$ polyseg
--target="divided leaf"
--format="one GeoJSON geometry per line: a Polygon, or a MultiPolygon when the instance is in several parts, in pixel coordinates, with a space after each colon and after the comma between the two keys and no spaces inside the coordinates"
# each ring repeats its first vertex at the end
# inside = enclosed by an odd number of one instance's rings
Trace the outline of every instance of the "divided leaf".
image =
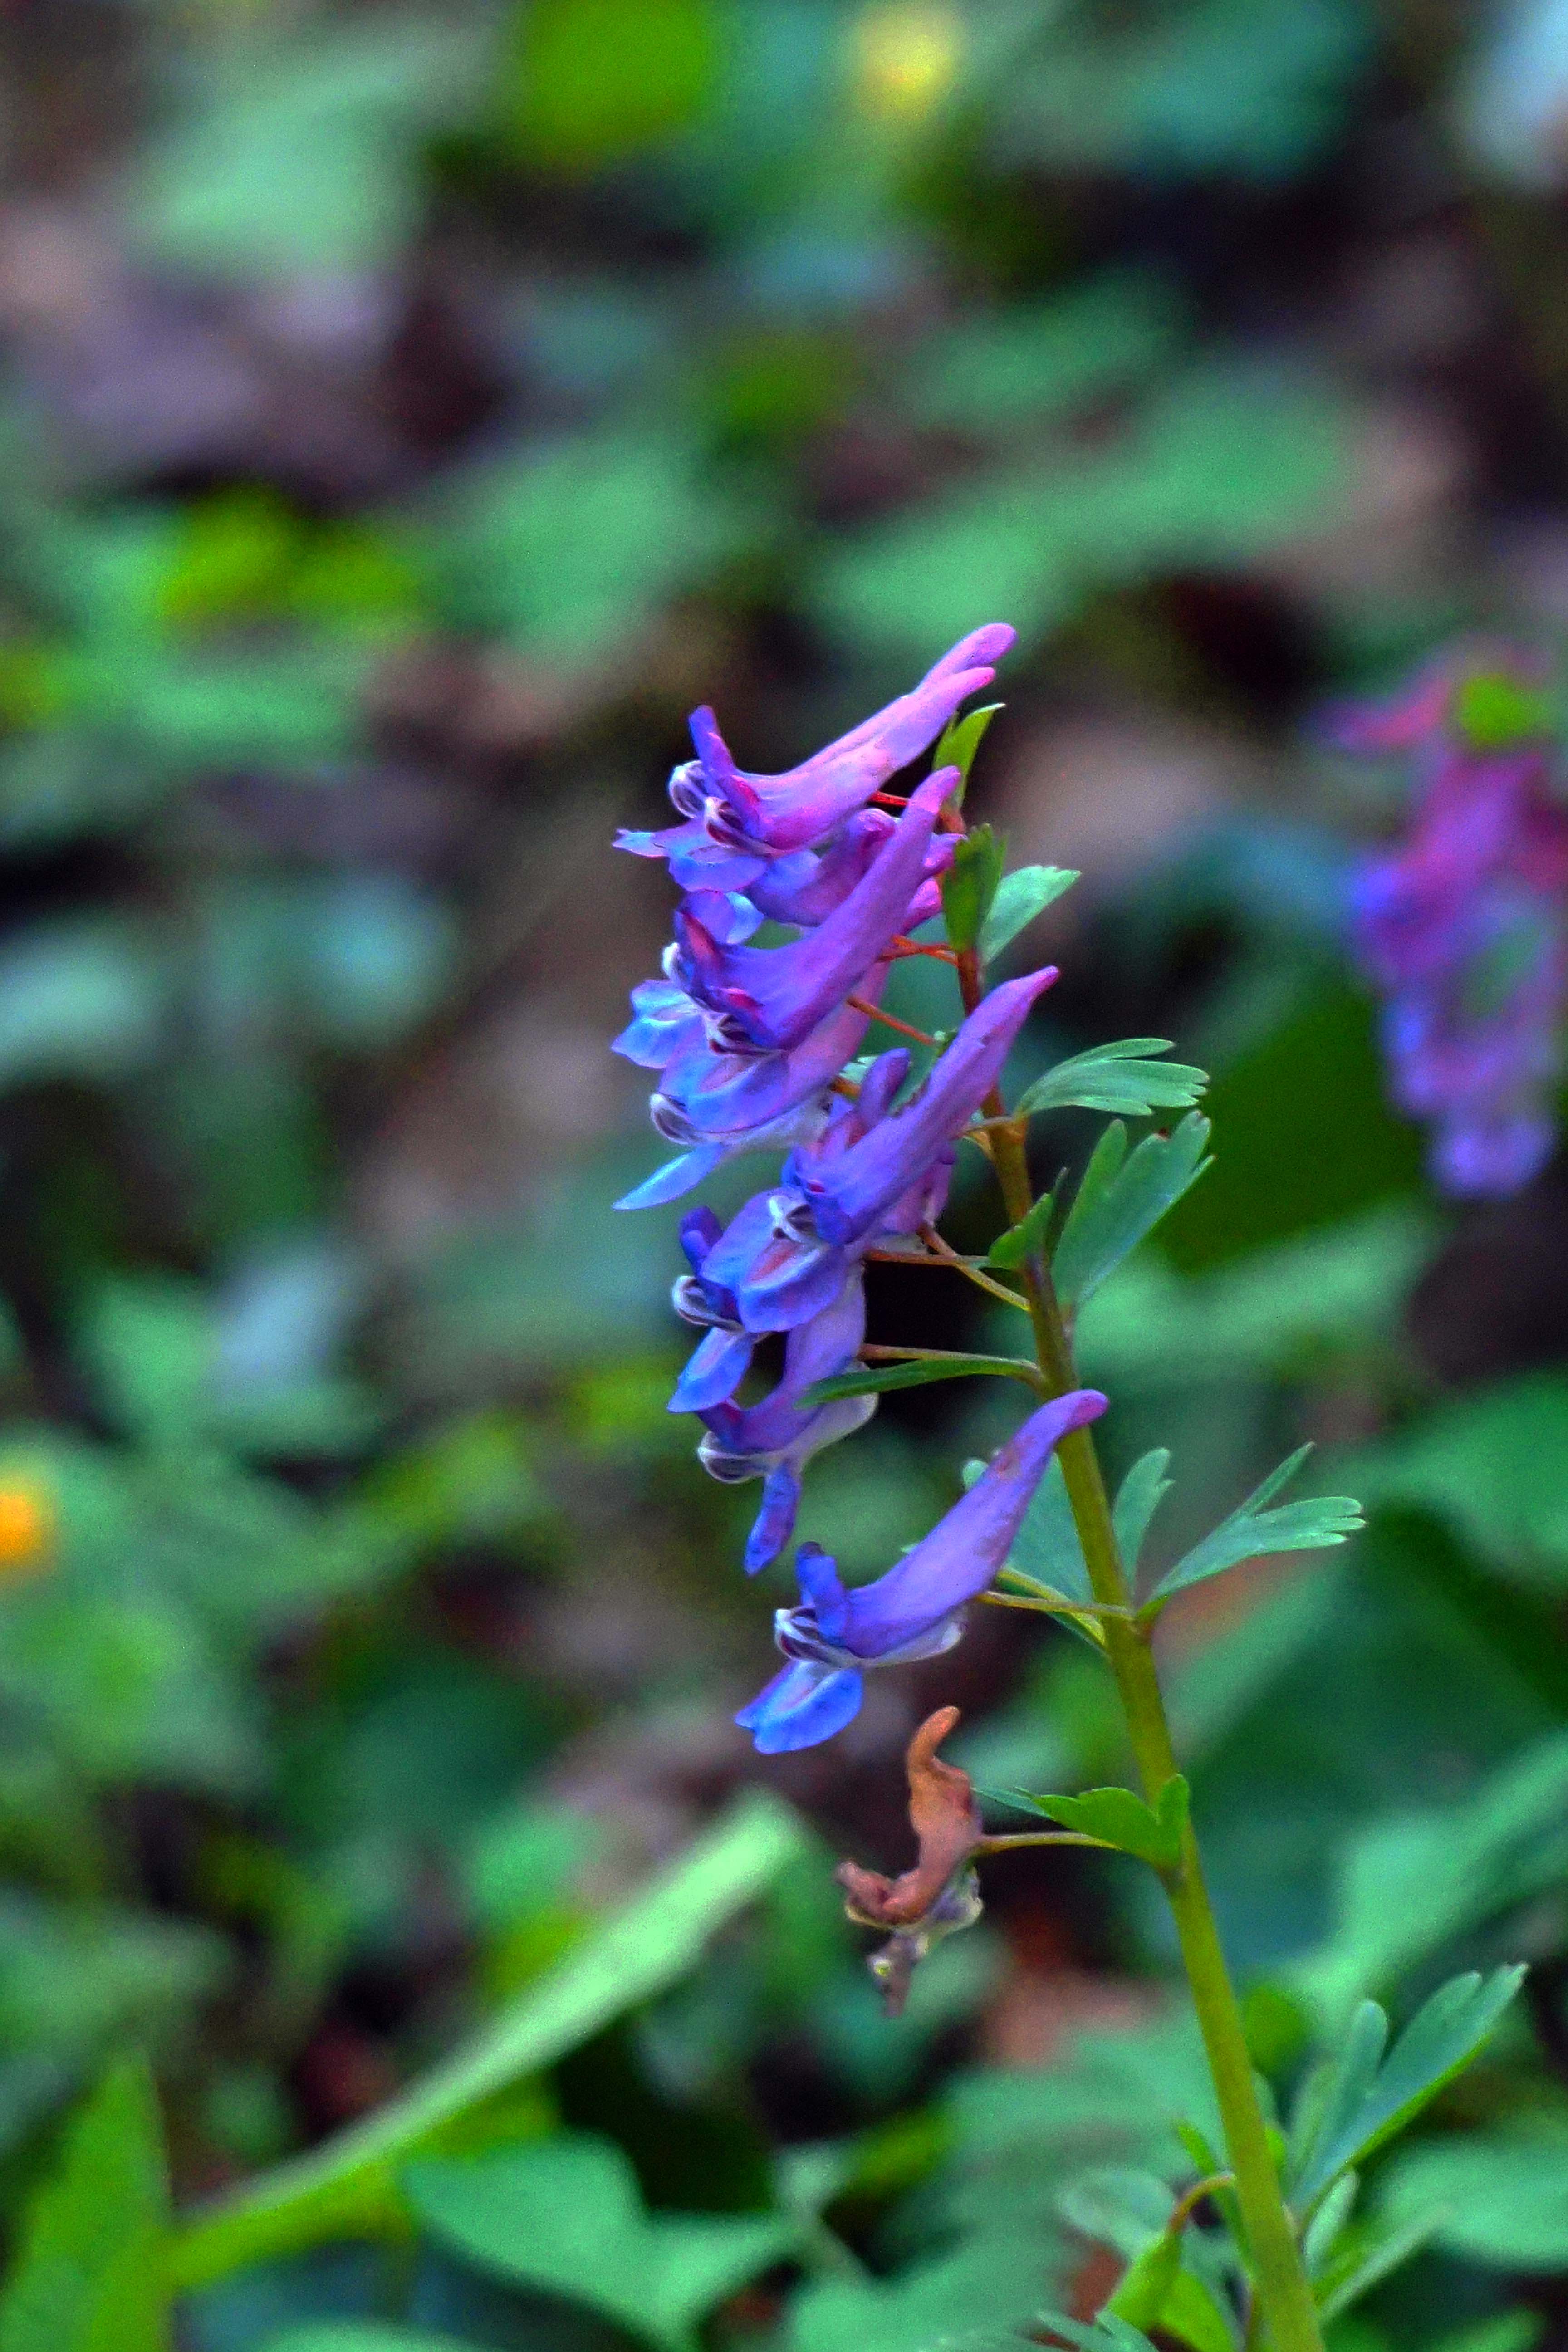
{"type": "Polygon", "coordinates": [[[1129,1117],[1147,1117],[1156,1108],[1188,1108],[1199,1100],[1208,1083],[1208,1074],[1194,1066],[1163,1063],[1147,1057],[1170,1052],[1172,1040],[1136,1038],[1095,1046],[1054,1066],[1029,1087],[1016,1107],[1019,1115],[1074,1106],[1129,1117]]]}
{"type": "Polygon", "coordinates": [[[1163,1872],[1178,1865],[1187,1821],[1189,1791],[1185,1779],[1178,1773],[1166,1782],[1153,1808],[1128,1789],[1110,1787],[1092,1790],[1073,1797],[1017,1792],[1012,1800],[1066,1828],[1130,1853],[1163,1872]]]}
{"type": "Polygon", "coordinates": [[[1357,2011],[1340,2053],[1312,2092],[1313,2125],[1297,2156],[1290,2201],[1304,2213],[1342,2175],[1394,2136],[1472,2059],[1495,2028],[1527,1972],[1521,1965],[1500,1968],[1488,1979],[1471,1971],[1452,1979],[1426,2000],[1384,2060],[1388,2019],[1379,2004],[1368,2000],[1357,2011]]]}
{"type": "Polygon", "coordinates": [[[1005,1271],[1015,1270],[1022,1265],[1028,1255],[1043,1249],[1055,1205],[1055,1194],[1047,1192],[1037,1200],[1025,1218],[999,1236],[992,1244],[985,1262],[990,1266],[1005,1271]]]}
{"type": "Polygon", "coordinates": [[[976,947],[1002,882],[1006,844],[987,824],[972,830],[960,843],[940,886],[949,946],[962,954],[976,947]]]}
{"type": "Polygon", "coordinates": [[[1254,1558],[1274,1552],[1323,1549],[1341,1544],[1365,1524],[1356,1499],[1342,1496],[1316,1497],[1268,1508],[1273,1497],[1293,1477],[1313,1448],[1305,1444],[1275,1469],[1240,1506],[1169,1570],[1141,1607],[1140,1619],[1150,1622],[1174,1594],[1254,1558]]]}
{"type": "Polygon", "coordinates": [[[1016,869],[1002,877],[980,933],[979,950],[983,964],[995,959],[1033,919],[1061,896],[1079,878],[1078,871],[1036,865],[1016,869]]]}
{"type": "Polygon", "coordinates": [[[1001,702],[979,707],[949,721],[936,745],[931,757],[931,773],[955,765],[960,771],[960,782],[952,796],[952,805],[962,807],[973,759],[993,718],[1005,707],[1001,702]]]}
{"type": "Polygon", "coordinates": [[[1054,1255],[1053,1269],[1058,1295],[1066,1307],[1080,1306],[1194,1184],[1209,1163],[1204,1156],[1211,1128],[1203,1115],[1191,1111],[1170,1136],[1150,1135],[1129,1156],[1125,1129],[1119,1120],[1107,1129],[1090,1158],[1054,1255]]]}
{"type": "Polygon", "coordinates": [[[1112,1508],[1113,1528],[1127,1577],[1133,1578],[1152,1517],[1173,1482],[1165,1475],[1172,1459],[1168,1448],[1153,1448],[1132,1465],[1121,1483],[1112,1508]]]}
{"type": "Polygon", "coordinates": [[[844,1398],[880,1393],[952,1378],[989,1374],[1007,1376],[1037,1388],[1039,1377],[1037,1367],[1026,1360],[958,1353],[934,1353],[900,1362],[861,1366],[851,1371],[824,1379],[806,1391],[801,1403],[809,1408],[844,1398]]]}
{"type": "Polygon", "coordinates": [[[0,2306],[0,2352],[168,2352],[170,2293],[166,2262],[168,2198],[161,2123],[153,2087],[144,2062],[117,2063],[68,2126],[57,2168],[39,2189],[27,2210],[0,2306]]]}

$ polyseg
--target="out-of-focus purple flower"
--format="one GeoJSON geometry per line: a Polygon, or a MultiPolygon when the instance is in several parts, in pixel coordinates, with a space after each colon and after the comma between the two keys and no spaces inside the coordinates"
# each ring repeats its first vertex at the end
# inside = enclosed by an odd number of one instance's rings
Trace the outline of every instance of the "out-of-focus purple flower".
{"type": "Polygon", "coordinates": [[[838,1400],[808,1409],[800,1401],[811,1385],[850,1367],[864,1339],[866,1317],[861,1273],[857,1266],[840,1292],[816,1318],[789,1333],[783,1377],[768,1397],[745,1409],[721,1401],[700,1412],[707,1430],[697,1456],[711,1475],[728,1484],[763,1477],[763,1503],[742,1556],[747,1574],[755,1573],[776,1559],[793,1534],[805,1464],[817,1452],[863,1426],[877,1408],[874,1395],[838,1400]]]}
{"type": "Polygon", "coordinates": [[[992,681],[994,663],[1009,648],[1016,633],[1003,624],[977,629],[945,654],[916,688],[795,769],[777,775],[752,774],[737,768],[709,708],[699,709],[689,721],[698,757],[673,772],[668,794],[684,823],[658,832],[622,832],[616,845],[640,856],[668,856],[673,878],[684,887],[747,890],[775,859],[816,847],[866,803],[890,777],[932,742],[966,697],[992,681]]]}
{"type": "Polygon", "coordinates": [[[1396,1105],[1433,1125],[1432,1172],[1444,1190],[1464,1196],[1505,1196],[1527,1183],[1550,1156],[1555,1134],[1551,1096],[1563,1071],[1563,1029],[1568,1003],[1568,810],[1554,795],[1552,758],[1534,680],[1493,668],[1467,672],[1452,667],[1426,674],[1406,696],[1362,714],[1340,714],[1332,731],[1347,748],[1412,755],[1418,795],[1408,834],[1395,850],[1363,866],[1352,888],[1352,935],[1358,960],[1384,1000],[1381,1027],[1396,1105]]]}
{"type": "Polygon", "coordinates": [[[1058,1441],[1104,1412],[1107,1401],[1100,1391],[1079,1389],[1040,1407],[995,1456],[984,1474],[927,1536],[877,1581],[850,1591],[842,1586],[833,1559],[810,1544],[802,1546],[796,1560],[802,1600],[775,1616],[775,1640],[790,1663],[736,1718],[763,1754],[816,1746],[842,1728],[860,1707],[864,1670],[937,1655],[962,1638],[963,1606],[986,1588],[1005,1563],[1020,1523],[1058,1441]]]}
{"type": "Polygon", "coordinates": [[[701,892],[688,898],[676,918],[679,953],[673,971],[696,1003],[718,1020],[720,1041],[784,1052],[800,1044],[837,1007],[903,929],[942,801],[959,779],[956,768],[940,771],[920,786],[892,835],[882,842],[859,881],[824,920],[791,944],[769,949],[726,943],[714,922],[729,910],[730,899],[701,892]]]}

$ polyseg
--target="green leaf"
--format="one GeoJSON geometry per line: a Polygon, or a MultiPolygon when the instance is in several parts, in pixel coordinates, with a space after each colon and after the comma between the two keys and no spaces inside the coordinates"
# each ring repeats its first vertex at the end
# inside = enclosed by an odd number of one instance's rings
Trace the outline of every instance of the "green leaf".
{"type": "Polygon", "coordinates": [[[1395,2134],[1472,2059],[1494,2029],[1524,1979],[1524,1967],[1501,1968],[1487,1979],[1473,1971],[1449,1980],[1423,2005],[1384,2061],[1388,2019],[1377,2002],[1367,2000],[1358,2011],[1320,2095],[1316,2126],[1302,2152],[1289,2194],[1299,2210],[1309,2210],[1341,2175],[1360,2163],[1395,2134]]]}
{"type": "Polygon", "coordinates": [[[1159,2322],[1181,2265],[1182,2244],[1179,2234],[1162,2234],[1151,2242],[1129,2264],[1104,2309],[1142,2330],[1151,2329],[1159,2322]]]}
{"type": "Polygon", "coordinates": [[[977,2330],[1026,2321],[1037,2307],[1046,2270],[1046,2253],[1023,2232],[993,2231],[971,2236],[952,2253],[917,2264],[890,2278],[816,2280],[792,2297],[784,2341],[788,2352],[921,2352],[947,2339],[967,2339],[977,2330]]]}
{"type": "Polygon", "coordinates": [[[1057,1292],[1066,1307],[1080,1306],[1204,1172],[1210,1122],[1194,1111],[1168,1136],[1150,1135],[1128,1157],[1125,1129],[1118,1120],[1103,1134],[1085,1172],[1053,1258],[1057,1292]]]}
{"type": "Polygon", "coordinates": [[[1174,2337],[1192,2347],[1192,2352],[1237,2352],[1237,2336],[1218,2299],[1206,2282],[1187,2269],[1179,2270],[1173,2282],[1162,2307],[1159,2325],[1162,2335],[1174,2337]]]}
{"type": "Polygon", "coordinates": [[[1005,707],[1000,703],[980,707],[948,722],[931,754],[931,772],[935,773],[947,767],[955,765],[960,771],[960,782],[952,796],[952,805],[962,807],[973,760],[992,719],[1005,707]]]}
{"type": "Polygon", "coordinates": [[[1325,2016],[1343,2016],[1358,1995],[1387,1986],[1456,1937],[1559,1881],[1568,1868],[1568,1733],[1553,1731],[1509,1760],[1458,1803],[1376,1819],[1344,1841],[1339,1866],[1334,1933],[1323,1945],[1289,1965],[1288,1983],[1325,2016]]]}
{"type": "Polygon", "coordinates": [[[963,953],[976,947],[1002,880],[1006,845],[987,824],[971,831],[960,843],[950,866],[942,877],[941,891],[948,943],[957,952],[963,953]]]}
{"type": "Polygon", "coordinates": [[[1320,2300],[1320,2318],[1325,2325],[1334,2319],[1426,2245],[1436,2232],[1436,2216],[1423,2216],[1402,2228],[1375,2237],[1341,2269],[1333,2268],[1324,2281],[1320,2300]]]}
{"type": "Polygon", "coordinates": [[[979,936],[979,951],[983,964],[995,960],[1020,932],[1079,878],[1078,871],[1036,865],[1015,869],[1002,877],[979,936]]]}
{"type": "Polygon", "coordinates": [[[596,169],[663,140],[698,119],[708,107],[722,62],[722,21],[714,0],[534,0],[521,20],[512,69],[511,134],[523,155],[570,173],[596,169]]]}
{"type": "Polygon", "coordinates": [[[393,2169],[452,2120],[576,2047],[618,2016],[680,1979],[717,1927],[762,1894],[806,1848],[795,1814],[774,1799],[752,1795],[741,1801],[683,1856],[450,2056],[364,2121],[191,2216],[175,2242],[174,2263],[180,2284],[198,2284],[255,2260],[329,2239],[401,2228],[403,2212],[393,2169]]]}
{"type": "Polygon", "coordinates": [[[1005,1271],[1017,1270],[1029,1255],[1042,1251],[1054,1210],[1054,1194],[1047,1192],[1036,1201],[1026,1217],[1016,1225],[997,1237],[991,1246],[985,1262],[988,1265],[1005,1271]]]}
{"type": "Polygon", "coordinates": [[[1515,2272],[1559,2272],[1568,2269],[1568,2137],[1560,2119],[1543,2119],[1509,2132],[1472,2133],[1421,2145],[1395,2156],[1384,2178],[1381,2216],[1393,2226],[1426,2227],[1440,2249],[1469,2262],[1515,2272]]]}
{"type": "Polygon", "coordinates": [[[1052,1067],[1028,1088],[1015,1108],[1022,1115],[1074,1106],[1129,1117],[1146,1117],[1155,1108],[1188,1108],[1199,1100],[1207,1085],[1207,1073],[1191,1065],[1167,1064],[1147,1058],[1171,1050],[1171,1040],[1136,1038],[1093,1047],[1052,1067]]]}
{"type": "Polygon", "coordinates": [[[1142,1604],[1140,1619],[1151,1622],[1174,1594],[1254,1558],[1280,1551],[1326,1549],[1342,1543],[1365,1525],[1357,1500],[1344,1496],[1316,1497],[1274,1507],[1267,1507],[1306,1460],[1312,1448],[1306,1444],[1278,1466],[1239,1507],[1167,1572],[1142,1604]]]}
{"type": "Polygon", "coordinates": [[[1037,1367],[1027,1360],[958,1353],[933,1353],[900,1362],[868,1366],[818,1381],[808,1390],[801,1401],[808,1408],[842,1398],[880,1393],[952,1378],[988,1374],[1006,1376],[1037,1388],[1039,1378],[1037,1367]]]}
{"type": "Polygon", "coordinates": [[[0,2352],[168,2352],[169,2292],[165,2267],[168,2198],[161,2125],[153,2086],[143,2061],[118,2063],[68,2127],[57,2168],[32,2200],[0,2304],[0,2352]]]}
{"type": "Polygon", "coordinates": [[[404,2175],[408,2197],[419,2219],[438,2242],[494,2276],[590,2306],[664,2352],[690,2346],[697,2321],[763,2270],[785,2258],[797,2246],[801,2224],[791,2215],[650,2217],[645,2213],[631,2161],[613,2142],[573,2133],[480,2159],[418,2161],[404,2175]]]}
{"type": "Polygon", "coordinates": [[[268,2338],[267,2352],[476,2352],[472,2341],[372,2320],[347,2320],[307,2325],[268,2338]]]}
{"type": "MultiPolygon", "coordinates": [[[[1053,1455],[1037,1488],[1013,1542],[1005,1570],[1072,1601],[1090,1604],[1094,1598],[1059,1461],[1053,1455]]],[[[973,1485],[987,1466],[984,1459],[966,1462],[963,1474],[965,1488],[973,1485]]]]}
{"type": "Polygon", "coordinates": [[[1568,1445],[1568,1381],[1560,1371],[1540,1370],[1438,1402],[1407,1433],[1366,1451],[1368,1499],[1430,1511],[1504,1572],[1545,1592],[1561,1595],[1568,1582],[1568,1503],[1560,1469],[1568,1445]]]}
{"type": "Polygon", "coordinates": [[[1133,1579],[1151,1519],[1172,1483],[1165,1475],[1172,1457],[1167,1448],[1154,1448],[1139,1458],[1127,1472],[1118,1490],[1113,1508],[1113,1528],[1128,1580],[1133,1579]]]}
{"type": "Polygon", "coordinates": [[[1133,1792],[1117,1786],[1089,1790],[1076,1797],[1026,1794],[1018,1801],[1067,1829],[1098,1839],[1162,1870],[1174,1869],[1180,1860],[1188,1811],[1189,1795],[1187,1781],[1178,1773],[1164,1784],[1153,1809],[1133,1792]]]}

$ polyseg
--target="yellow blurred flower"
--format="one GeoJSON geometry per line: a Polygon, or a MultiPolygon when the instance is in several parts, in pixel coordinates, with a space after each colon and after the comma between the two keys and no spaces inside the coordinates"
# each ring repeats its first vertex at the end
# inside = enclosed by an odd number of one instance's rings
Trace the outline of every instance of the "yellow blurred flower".
{"type": "Polygon", "coordinates": [[[39,1485],[20,1480],[0,1484],[0,1582],[15,1581],[43,1572],[50,1563],[57,1519],[51,1496],[39,1485]]]}
{"type": "Polygon", "coordinates": [[[876,5],[862,11],[855,29],[855,88],[864,111],[889,121],[919,121],[930,113],[949,93],[956,80],[963,46],[963,22],[956,8],[913,0],[892,0],[892,5],[876,5]]]}

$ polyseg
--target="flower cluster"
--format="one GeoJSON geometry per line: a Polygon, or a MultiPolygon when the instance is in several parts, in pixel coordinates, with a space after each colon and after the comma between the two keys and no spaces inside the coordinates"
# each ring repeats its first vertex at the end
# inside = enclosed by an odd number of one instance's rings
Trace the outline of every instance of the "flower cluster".
{"type": "MultiPolygon", "coordinates": [[[[790,1543],[808,1459],[870,1417],[874,1395],[813,1400],[817,1385],[853,1366],[865,1339],[864,1257],[923,1232],[943,1210],[958,1139],[991,1093],[1030,1006],[1057,974],[1048,967],[983,995],[912,1093],[908,1050],[884,1051],[850,1076],[894,959],[912,950],[908,934],[941,908],[941,879],[960,840],[957,768],[942,766],[904,798],[883,793],[887,782],[932,744],[969,694],[989,683],[1014,632],[995,624],[963,639],[907,695],[787,774],[762,777],[737,769],[708,709],[691,719],[697,758],[676,770],[668,789],[681,823],[659,832],[622,834],[618,846],[665,860],[683,893],[662,975],[633,991],[634,1018],[615,1050],[658,1074],[651,1117],[679,1154],[618,1204],[626,1209],[679,1199],[735,1155],[773,1147],[785,1153],[777,1181],[751,1197],[725,1227],[704,1207],[685,1215],[680,1238],[689,1270],[674,1286],[676,1311],[702,1334],[670,1401],[705,1423],[699,1458],[718,1479],[763,1479],[763,1502],[743,1554],[748,1573],[771,1565],[790,1543]],[[783,1335],[783,1374],[759,1402],[737,1402],[759,1341],[783,1335]],[[784,945],[750,944],[764,919],[795,932],[784,945]]],[[[1104,1399],[1084,1390],[1042,1406],[933,1533],[874,1585],[847,1593],[830,1559],[809,1545],[799,1554],[800,1605],[777,1612],[777,1640],[790,1664],[740,1717],[764,1753],[806,1746],[833,1735],[858,1711],[866,1667],[936,1654],[960,1637],[962,1609],[998,1570],[1058,1438],[1101,1412],[1104,1399]]]]}
{"type": "Polygon", "coordinates": [[[1506,1196],[1529,1182],[1549,1158],[1556,1138],[1552,1097],[1563,1071],[1564,1015],[1568,1009],[1568,806],[1560,799],[1544,701],[1527,677],[1492,663],[1488,667],[1444,666],[1393,701],[1337,715],[1331,731],[1343,749],[1411,758],[1417,796],[1409,832],[1394,850],[1366,864],[1353,889],[1352,934],[1358,960],[1383,999],[1382,1033],[1397,1107],[1433,1125],[1433,1173],[1443,1189],[1460,1196],[1506,1196]]]}

